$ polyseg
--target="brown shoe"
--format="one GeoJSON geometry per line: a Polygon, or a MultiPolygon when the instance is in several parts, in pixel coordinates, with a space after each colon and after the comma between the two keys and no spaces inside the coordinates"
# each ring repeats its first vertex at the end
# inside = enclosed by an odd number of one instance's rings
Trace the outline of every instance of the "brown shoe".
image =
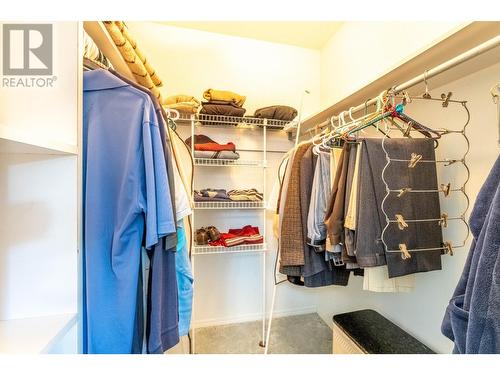
{"type": "Polygon", "coordinates": [[[219,230],[215,227],[214,226],[210,226],[206,228],[207,233],[210,239],[210,241],[218,241],[220,238],[220,234],[219,230]]]}
{"type": "Polygon", "coordinates": [[[210,239],[206,229],[205,228],[201,228],[195,231],[195,241],[197,245],[207,245],[210,239]]]}

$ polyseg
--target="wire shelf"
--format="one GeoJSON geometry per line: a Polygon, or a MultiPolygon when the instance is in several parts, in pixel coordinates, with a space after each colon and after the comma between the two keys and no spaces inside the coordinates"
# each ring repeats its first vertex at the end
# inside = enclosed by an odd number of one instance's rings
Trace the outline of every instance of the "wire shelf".
{"type": "Polygon", "coordinates": [[[261,253],[266,251],[267,247],[265,243],[261,244],[254,244],[234,246],[231,247],[203,245],[202,247],[197,245],[193,246],[193,255],[215,254],[238,253],[261,253]]]}
{"type": "Polygon", "coordinates": [[[286,128],[288,132],[297,127],[297,121],[288,121],[269,119],[250,117],[242,117],[218,115],[198,114],[182,114],[181,112],[179,119],[176,120],[179,124],[186,125],[186,122],[190,122],[194,119],[196,121],[195,126],[209,126],[213,127],[218,126],[223,127],[232,126],[240,128],[246,128],[251,129],[260,128],[264,126],[269,129],[282,130],[286,128]]]}
{"type": "Polygon", "coordinates": [[[266,161],[262,160],[253,160],[237,159],[233,160],[227,159],[218,159],[198,158],[194,158],[194,162],[195,166],[224,166],[228,167],[241,166],[262,167],[266,167],[266,161]]]}
{"type": "Polygon", "coordinates": [[[195,200],[194,205],[195,209],[263,209],[267,207],[264,201],[239,201],[217,202],[196,202],[195,200]]]}

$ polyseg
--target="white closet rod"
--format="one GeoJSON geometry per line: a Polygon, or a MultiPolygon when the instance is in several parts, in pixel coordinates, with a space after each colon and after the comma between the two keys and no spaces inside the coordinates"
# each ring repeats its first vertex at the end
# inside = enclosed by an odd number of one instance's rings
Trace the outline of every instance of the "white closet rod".
{"type": "MultiPolygon", "coordinates": [[[[497,36],[463,53],[411,79],[406,82],[392,88],[393,92],[397,94],[426,80],[442,73],[452,68],[476,57],[496,47],[500,46],[500,35],[497,36]]],[[[375,104],[378,98],[372,98],[366,102],[352,108],[351,113],[358,112],[365,109],[365,107],[375,104]]],[[[331,123],[329,122],[338,120],[338,115],[329,119],[314,127],[315,129],[322,128],[331,123]]]]}

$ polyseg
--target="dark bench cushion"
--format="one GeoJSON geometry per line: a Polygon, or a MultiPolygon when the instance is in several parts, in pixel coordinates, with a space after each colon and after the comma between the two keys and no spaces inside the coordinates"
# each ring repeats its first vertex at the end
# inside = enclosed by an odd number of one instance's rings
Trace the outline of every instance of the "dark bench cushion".
{"type": "Polygon", "coordinates": [[[334,323],[361,348],[367,353],[372,354],[435,354],[432,350],[425,345],[374,310],[367,309],[335,315],[333,318],[334,323]]]}

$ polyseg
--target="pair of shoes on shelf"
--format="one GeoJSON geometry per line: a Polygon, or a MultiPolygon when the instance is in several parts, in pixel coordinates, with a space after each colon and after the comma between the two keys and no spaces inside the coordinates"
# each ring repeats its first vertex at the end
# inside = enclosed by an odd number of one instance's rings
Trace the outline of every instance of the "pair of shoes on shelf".
{"type": "Polygon", "coordinates": [[[208,243],[212,241],[216,241],[220,240],[220,234],[219,230],[215,227],[214,226],[210,226],[206,228],[203,227],[197,230],[196,229],[195,237],[195,241],[197,245],[205,245],[210,244],[208,243]]]}
{"type": "Polygon", "coordinates": [[[240,229],[229,229],[228,233],[221,233],[219,240],[209,242],[209,245],[214,246],[220,246],[229,247],[241,245],[246,244],[256,244],[263,243],[263,237],[260,233],[258,227],[253,227],[248,225],[240,229]]]}

